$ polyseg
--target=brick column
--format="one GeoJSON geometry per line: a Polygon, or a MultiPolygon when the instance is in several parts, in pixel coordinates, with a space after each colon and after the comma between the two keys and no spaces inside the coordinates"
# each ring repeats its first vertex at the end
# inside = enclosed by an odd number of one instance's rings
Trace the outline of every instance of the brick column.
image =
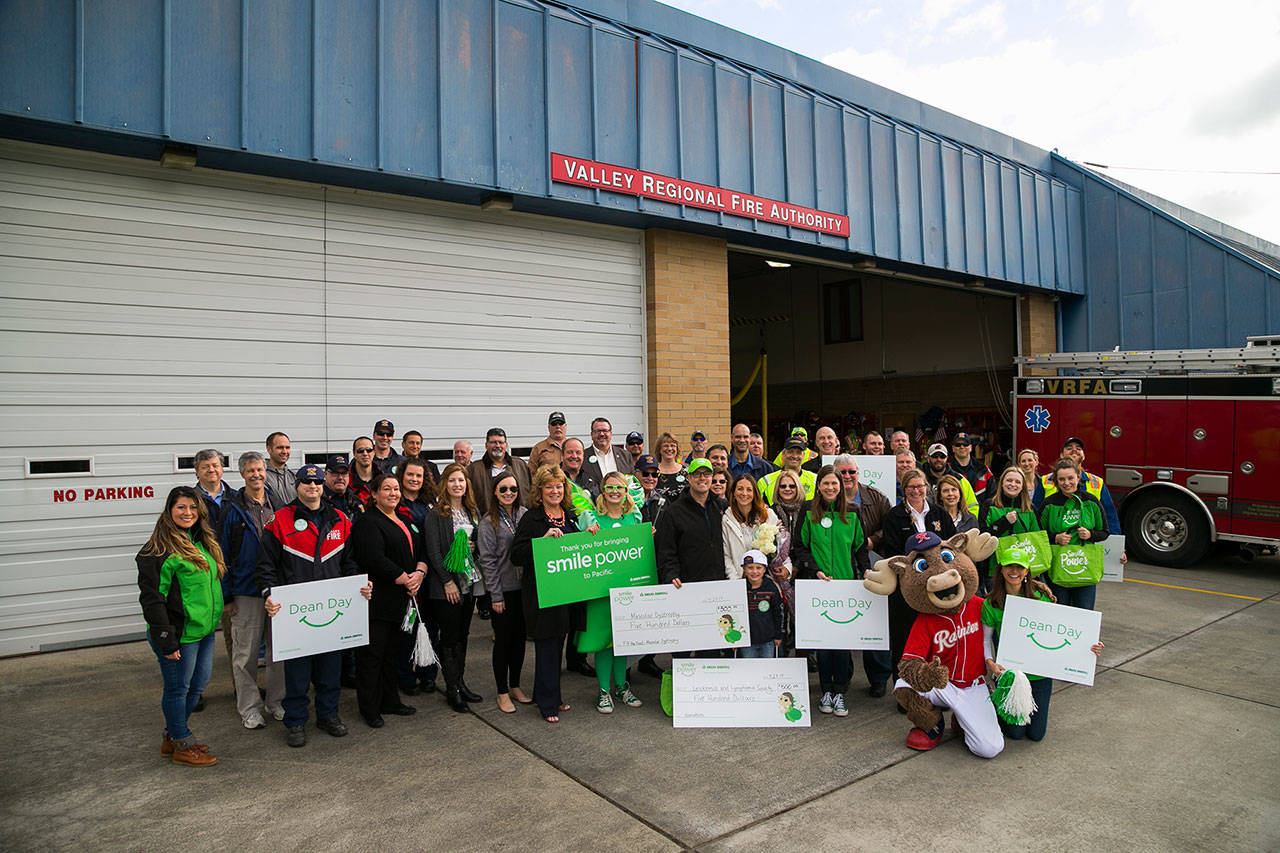
{"type": "MultiPolygon", "coordinates": [[[[1020,355],[1034,355],[1057,352],[1056,316],[1057,304],[1051,295],[1033,293],[1020,296],[1021,350],[1020,355]]],[[[1029,368],[1024,375],[1053,375],[1055,371],[1048,369],[1029,368]]]]}
{"type": "Polygon", "coordinates": [[[647,448],[656,453],[656,437],[663,431],[673,432],[686,450],[693,429],[704,429],[712,443],[728,443],[730,411],[729,341],[726,240],[660,229],[646,231],[646,295],[648,402],[647,448]]]}

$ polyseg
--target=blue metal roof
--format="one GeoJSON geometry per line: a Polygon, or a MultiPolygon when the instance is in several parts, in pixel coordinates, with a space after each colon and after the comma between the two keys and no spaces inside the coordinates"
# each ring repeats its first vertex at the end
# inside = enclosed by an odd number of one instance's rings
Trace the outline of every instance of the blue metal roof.
{"type": "Polygon", "coordinates": [[[1276,333],[1280,328],[1280,272],[1223,239],[1171,213],[1093,171],[1054,155],[1058,174],[1082,190],[1084,201],[1084,271],[1088,284],[1087,299],[1062,302],[1063,349],[1069,351],[1098,351],[1120,347],[1127,350],[1240,347],[1248,336],[1276,333]]]}
{"type": "Polygon", "coordinates": [[[1070,294],[1084,293],[1081,191],[1055,175],[1044,151],[789,52],[648,0],[582,0],[575,9],[531,0],[276,0],[270,3],[212,0],[196,4],[149,0],[12,0],[0,5],[0,118],[0,134],[137,152],[142,141],[187,143],[199,149],[201,164],[466,200],[495,190],[514,194],[517,208],[640,226],[660,224],[724,233],[734,242],[782,243],[824,254],[847,252],[1070,294]],[[738,190],[850,216],[848,239],[549,181],[549,155],[553,151],[738,190]]]}

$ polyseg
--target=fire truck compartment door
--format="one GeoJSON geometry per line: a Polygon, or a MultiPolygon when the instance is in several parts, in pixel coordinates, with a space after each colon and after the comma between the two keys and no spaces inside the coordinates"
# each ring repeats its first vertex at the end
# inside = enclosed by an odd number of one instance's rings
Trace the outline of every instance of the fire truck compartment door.
{"type": "Polygon", "coordinates": [[[1186,482],[1187,488],[1199,495],[1228,495],[1229,483],[1229,477],[1225,475],[1211,474],[1193,474],[1188,476],[1186,482]]]}
{"type": "Polygon", "coordinates": [[[1236,400],[1236,436],[1231,496],[1233,517],[1232,534],[1280,539],[1280,494],[1275,487],[1280,472],[1280,400],[1236,400]]]}
{"type": "Polygon", "coordinates": [[[1147,412],[1148,402],[1144,399],[1124,398],[1116,399],[1108,398],[1105,403],[1105,450],[1104,457],[1107,468],[1114,466],[1142,466],[1146,463],[1147,427],[1147,412]]]}
{"type": "Polygon", "coordinates": [[[1187,437],[1186,446],[1187,450],[1186,467],[1192,471],[1227,472],[1233,470],[1233,459],[1235,439],[1235,400],[1202,400],[1190,399],[1187,405],[1186,428],[1187,437]]]}

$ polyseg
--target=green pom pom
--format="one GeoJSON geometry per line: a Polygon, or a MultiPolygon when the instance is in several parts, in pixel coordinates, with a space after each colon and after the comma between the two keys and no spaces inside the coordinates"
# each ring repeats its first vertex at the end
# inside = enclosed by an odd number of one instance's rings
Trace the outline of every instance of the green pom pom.
{"type": "Polygon", "coordinates": [[[1011,725],[1026,725],[1037,708],[1030,689],[1030,683],[1025,674],[1006,669],[997,681],[990,698],[1000,719],[1011,725]]]}
{"type": "Polygon", "coordinates": [[[455,532],[454,538],[445,558],[445,567],[449,572],[457,574],[466,574],[473,569],[473,565],[470,544],[466,531],[461,529],[455,532]]]}

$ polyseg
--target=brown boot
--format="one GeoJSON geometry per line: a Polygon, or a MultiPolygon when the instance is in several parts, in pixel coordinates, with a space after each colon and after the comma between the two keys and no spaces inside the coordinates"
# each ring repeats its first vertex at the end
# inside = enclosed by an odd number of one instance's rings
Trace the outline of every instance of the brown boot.
{"type": "Polygon", "coordinates": [[[207,751],[207,746],[202,750],[198,744],[175,743],[172,757],[173,763],[195,766],[208,766],[217,763],[218,759],[207,751]]]}
{"type": "MultiPolygon", "coordinates": [[[[160,750],[162,756],[171,756],[174,751],[174,741],[165,733],[162,737],[161,749],[160,750]]],[[[195,749],[208,753],[209,749],[208,745],[197,743],[193,745],[195,749]]]]}

